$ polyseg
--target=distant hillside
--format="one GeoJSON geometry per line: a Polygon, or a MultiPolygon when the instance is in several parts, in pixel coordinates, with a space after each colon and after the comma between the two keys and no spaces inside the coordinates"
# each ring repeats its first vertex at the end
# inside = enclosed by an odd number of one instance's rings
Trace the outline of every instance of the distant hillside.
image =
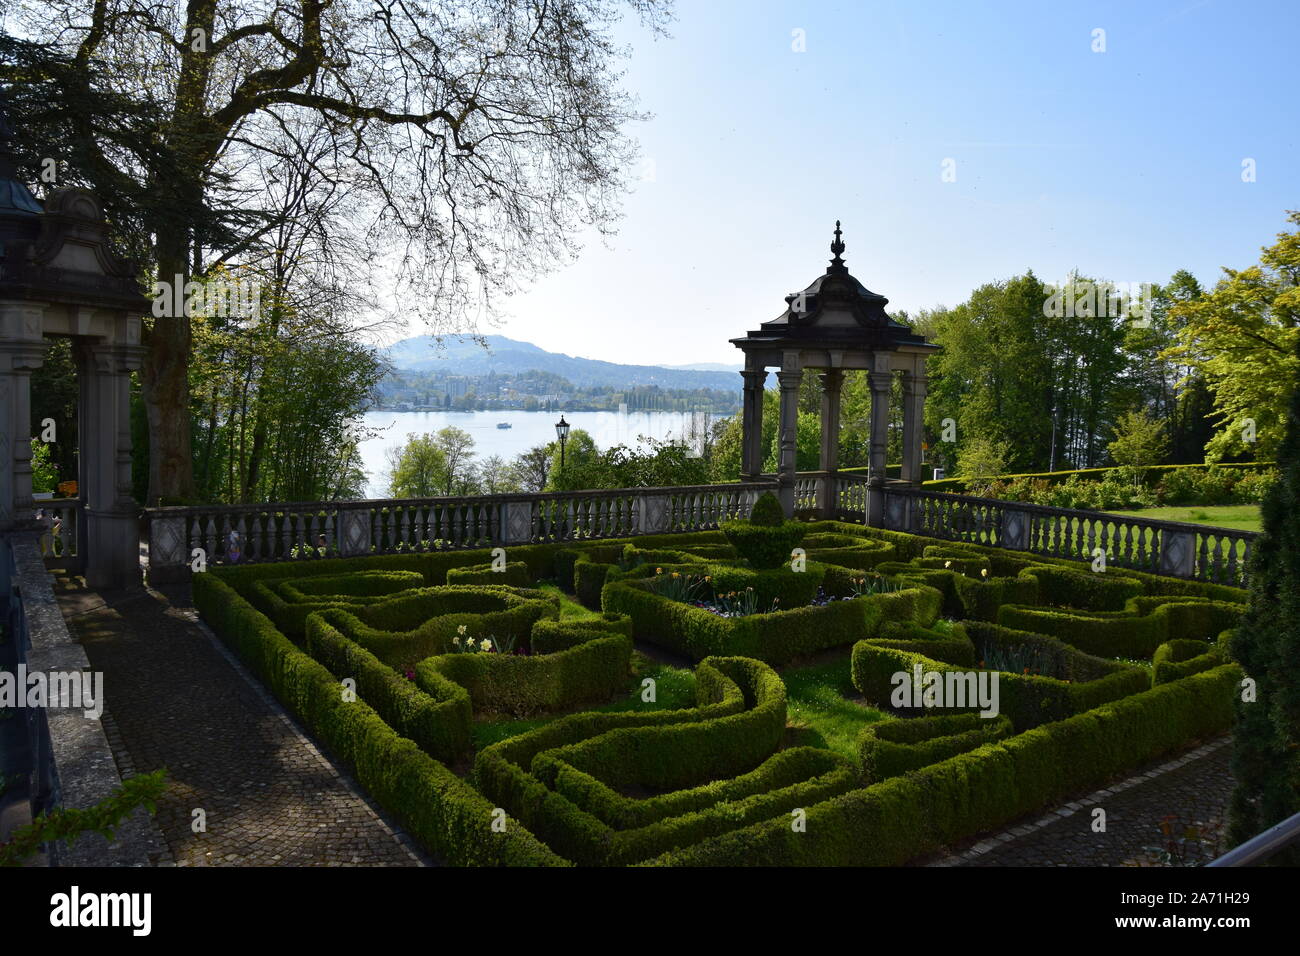
{"type": "Polygon", "coordinates": [[[484,336],[488,349],[471,340],[446,339],[440,349],[431,336],[414,337],[397,342],[385,351],[396,369],[407,371],[429,372],[463,376],[515,374],[537,369],[559,375],[578,387],[607,386],[618,388],[653,385],[665,388],[690,389],[705,388],[739,392],[742,383],[739,375],[719,365],[672,368],[657,366],[619,364],[549,352],[534,345],[498,335],[484,336]]]}

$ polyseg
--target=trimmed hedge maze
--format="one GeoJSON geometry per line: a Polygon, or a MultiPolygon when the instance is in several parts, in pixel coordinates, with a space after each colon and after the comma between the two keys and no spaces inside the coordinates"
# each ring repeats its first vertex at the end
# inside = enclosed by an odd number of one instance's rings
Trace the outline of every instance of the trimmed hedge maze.
{"type": "Polygon", "coordinates": [[[1229,727],[1241,673],[1227,649],[1246,597],[1241,590],[1116,569],[1096,574],[1083,565],[832,522],[814,522],[776,535],[711,532],[510,548],[506,562],[482,550],[217,568],[194,577],[195,603],[205,619],[311,732],[428,851],[457,865],[896,865],[1005,824],[1229,727]],[[800,542],[790,561],[772,568],[776,540],[800,542]],[[642,675],[670,673],[681,686],[670,691],[642,675]],[[757,565],[739,555],[757,537],[763,550],[757,565]],[[821,681],[817,700],[799,698],[813,675],[821,681]]]}

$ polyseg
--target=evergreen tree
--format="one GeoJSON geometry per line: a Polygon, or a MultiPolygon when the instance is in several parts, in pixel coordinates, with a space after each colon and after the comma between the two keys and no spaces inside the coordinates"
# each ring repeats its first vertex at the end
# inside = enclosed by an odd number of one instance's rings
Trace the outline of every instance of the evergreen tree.
{"type": "MultiPolygon", "coordinates": [[[[1231,801],[1229,837],[1238,844],[1300,811],[1300,390],[1293,389],[1286,429],[1277,453],[1279,479],[1262,504],[1262,533],[1252,557],[1249,607],[1231,642],[1232,653],[1255,684],[1254,701],[1246,700],[1245,687],[1236,704],[1237,714],[1232,767],[1238,784],[1231,801]]],[[[1300,848],[1294,847],[1274,857],[1273,862],[1293,865],[1300,862],[1300,848]]]]}

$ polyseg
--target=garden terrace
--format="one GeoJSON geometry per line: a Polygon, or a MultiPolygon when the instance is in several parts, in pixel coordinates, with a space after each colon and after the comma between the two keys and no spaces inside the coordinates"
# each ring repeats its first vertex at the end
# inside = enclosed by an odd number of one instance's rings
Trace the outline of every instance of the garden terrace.
{"type": "Polygon", "coordinates": [[[1078,562],[836,521],[806,522],[805,553],[781,568],[753,569],[720,530],[506,545],[506,555],[468,548],[208,568],[194,577],[195,604],[216,632],[426,850],[448,863],[507,865],[897,865],[1009,822],[1229,727],[1240,668],[1230,660],[1224,636],[1237,622],[1246,594],[1236,588],[1113,566],[1098,574],[1078,562]],[[919,668],[927,681],[998,676],[997,716],[950,701],[894,706],[895,675],[919,668]]]}

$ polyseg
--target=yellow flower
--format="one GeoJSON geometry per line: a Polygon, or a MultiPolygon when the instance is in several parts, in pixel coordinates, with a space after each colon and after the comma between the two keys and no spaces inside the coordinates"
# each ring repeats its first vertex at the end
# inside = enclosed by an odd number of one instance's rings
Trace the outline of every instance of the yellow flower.
{"type": "Polygon", "coordinates": [[[712,579],[711,576],[706,576],[705,579],[704,579],[706,583],[711,582],[712,579]]]}
{"type": "Polygon", "coordinates": [[[661,567],[657,567],[655,573],[658,575],[663,573],[663,569],[661,567]]]}
{"type": "Polygon", "coordinates": [[[987,579],[989,575],[989,571],[988,568],[984,568],[980,571],[983,578],[987,579]]]}
{"type": "Polygon", "coordinates": [[[949,561],[945,561],[945,566],[944,564],[945,569],[950,568],[952,563],[951,560],[947,560],[949,561]]]}
{"type": "Polygon", "coordinates": [[[467,629],[467,625],[460,625],[457,630],[457,633],[462,636],[466,635],[467,629]]]}
{"type": "Polygon", "coordinates": [[[671,576],[675,579],[680,577],[680,574],[677,572],[673,572],[671,576]]]}
{"type": "Polygon", "coordinates": [[[474,638],[469,638],[466,643],[468,647],[472,648],[476,646],[476,642],[474,638]]]}

